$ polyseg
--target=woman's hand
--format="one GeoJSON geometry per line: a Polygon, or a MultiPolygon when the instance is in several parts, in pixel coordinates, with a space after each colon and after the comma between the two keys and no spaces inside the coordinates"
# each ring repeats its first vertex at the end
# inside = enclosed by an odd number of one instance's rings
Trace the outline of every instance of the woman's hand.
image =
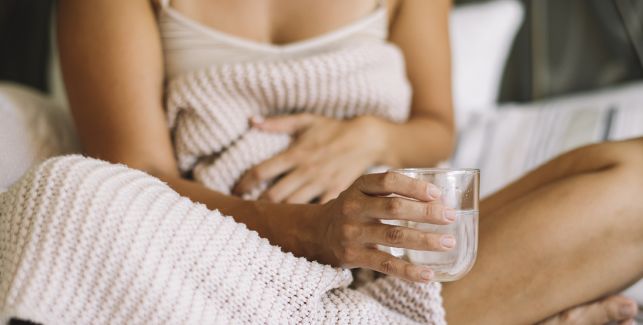
{"type": "Polygon", "coordinates": [[[439,189],[431,184],[396,173],[388,172],[380,174],[371,174],[362,176],[337,198],[323,205],[308,206],[312,212],[304,217],[308,226],[302,231],[308,233],[310,238],[314,238],[314,245],[320,250],[313,255],[321,262],[344,267],[361,267],[400,277],[409,281],[428,282],[433,276],[433,271],[427,266],[415,265],[378,250],[375,245],[381,245],[421,250],[446,251],[456,246],[453,235],[430,233],[406,227],[387,225],[380,222],[384,219],[404,220],[443,225],[453,223],[456,217],[454,210],[443,206],[438,199],[441,194],[439,189]],[[400,196],[384,197],[390,194],[395,194],[400,196]]]}
{"type": "Polygon", "coordinates": [[[309,114],[299,114],[269,118],[264,121],[252,120],[253,127],[270,132],[281,132],[291,134],[296,138],[287,150],[249,170],[240,180],[232,192],[240,195],[249,191],[262,181],[275,179],[282,176],[279,180],[263,193],[260,199],[266,199],[273,202],[298,203],[308,203],[318,197],[322,203],[334,198],[370,167],[376,163],[385,150],[378,131],[379,119],[368,116],[342,121],[309,114]]]}

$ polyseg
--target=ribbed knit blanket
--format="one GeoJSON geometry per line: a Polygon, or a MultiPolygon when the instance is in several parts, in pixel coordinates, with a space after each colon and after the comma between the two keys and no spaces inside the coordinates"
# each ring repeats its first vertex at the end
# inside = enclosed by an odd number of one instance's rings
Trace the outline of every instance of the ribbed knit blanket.
{"type": "MultiPolygon", "coordinates": [[[[228,193],[246,170],[286,149],[292,139],[287,135],[262,132],[249,127],[249,118],[253,116],[270,116],[306,112],[338,119],[347,119],[357,116],[372,115],[398,122],[406,121],[410,108],[410,89],[406,76],[403,57],[398,48],[385,42],[369,42],[306,57],[285,59],[281,61],[257,61],[218,65],[181,76],[170,81],[167,88],[167,115],[173,134],[174,147],[180,169],[184,172],[192,172],[195,179],[213,190],[228,193]]],[[[255,199],[268,184],[262,184],[246,197],[255,199]]]]}
{"type": "Polygon", "coordinates": [[[363,324],[444,323],[439,284],[414,284],[390,277],[385,277],[355,290],[346,287],[352,281],[350,272],[298,258],[282,251],[232,219],[179,195],[159,180],[139,171],[80,156],[65,156],[48,160],[33,169],[7,192],[0,194],[0,322],[16,317],[46,324],[227,324],[356,323],[363,324]]]}

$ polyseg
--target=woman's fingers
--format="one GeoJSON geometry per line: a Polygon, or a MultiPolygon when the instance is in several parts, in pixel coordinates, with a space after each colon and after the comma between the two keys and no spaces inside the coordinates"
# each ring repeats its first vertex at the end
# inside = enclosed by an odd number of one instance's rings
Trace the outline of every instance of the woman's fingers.
{"type": "Polygon", "coordinates": [[[288,150],[252,168],[244,174],[234,188],[232,192],[238,195],[250,192],[256,186],[263,181],[272,179],[292,169],[295,165],[296,159],[293,159],[292,154],[293,156],[292,150],[288,150]]]}
{"type": "Polygon", "coordinates": [[[442,251],[448,251],[456,246],[455,236],[448,234],[430,233],[406,227],[386,225],[387,224],[376,224],[365,225],[360,239],[367,244],[376,244],[394,247],[398,247],[419,250],[442,251]]]}
{"type": "Polygon", "coordinates": [[[319,202],[320,204],[324,204],[333,199],[337,198],[341,192],[340,190],[327,190],[320,198],[319,202]]]}
{"type": "Polygon", "coordinates": [[[386,172],[384,173],[370,174],[361,176],[356,183],[359,190],[368,195],[383,195],[394,194],[422,201],[432,201],[438,199],[441,195],[440,189],[435,185],[394,172],[386,172]]]}
{"type": "Polygon", "coordinates": [[[271,132],[284,133],[293,134],[311,125],[318,117],[311,114],[304,113],[300,114],[277,116],[264,119],[254,117],[250,119],[253,126],[264,131],[271,132]]]}
{"type": "Polygon", "coordinates": [[[283,177],[270,187],[263,193],[261,195],[259,199],[266,199],[272,202],[281,202],[309,181],[310,175],[305,169],[297,168],[283,177]]]}
{"type": "MultiPolygon", "coordinates": [[[[351,168],[346,168],[344,167],[336,169],[334,173],[330,175],[330,181],[320,198],[319,203],[323,204],[333,199],[335,199],[344,191],[351,187],[351,186],[356,179],[363,175],[364,170],[366,170],[371,166],[364,164],[359,164],[351,157],[347,157],[346,159],[337,163],[341,166],[351,166],[351,168]]],[[[330,158],[334,161],[338,160],[335,158],[330,158]]]]}
{"type": "Polygon", "coordinates": [[[425,266],[415,265],[373,248],[364,248],[358,249],[346,248],[347,253],[345,261],[349,266],[353,266],[367,268],[390,275],[399,277],[409,281],[420,282],[428,282],[433,278],[434,274],[432,270],[425,266]]]}
{"type": "Polygon", "coordinates": [[[456,219],[455,210],[447,207],[437,202],[424,202],[411,200],[400,197],[378,197],[364,196],[361,201],[358,214],[362,217],[380,219],[403,220],[442,225],[453,223],[456,219]]]}
{"type": "Polygon", "coordinates": [[[321,182],[316,181],[312,181],[304,185],[295,191],[288,197],[285,200],[286,203],[297,204],[302,204],[309,203],[315,198],[319,196],[323,193],[323,187],[321,182]]]}

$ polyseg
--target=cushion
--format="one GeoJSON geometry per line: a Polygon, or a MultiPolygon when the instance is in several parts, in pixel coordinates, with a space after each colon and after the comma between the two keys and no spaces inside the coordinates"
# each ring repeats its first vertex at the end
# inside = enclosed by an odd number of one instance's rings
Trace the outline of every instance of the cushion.
{"type": "Polygon", "coordinates": [[[520,2],[513,0],[496,0],[494,1],[457,6],[452,12],[450,19],[450,36],[452,55],[452,87],[453,91],[456,121],[459,126],[463,125],[472,113],[495,108],[505,65],[515,36],[523,21],[523,8],[520,2]]]}
{"type": "Polygon", "coordinates": [[[0,191],[7,188],[17,180],[33,165],[55,155],[77,152],[79,148],[69,114],[56,107],[45,95],[29,88],[10,83],[0,82],[0,172],[0,191]]]}

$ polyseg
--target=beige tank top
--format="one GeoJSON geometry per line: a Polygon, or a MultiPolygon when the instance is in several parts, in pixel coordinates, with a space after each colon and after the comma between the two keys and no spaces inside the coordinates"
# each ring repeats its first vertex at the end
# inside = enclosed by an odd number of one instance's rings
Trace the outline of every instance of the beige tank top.
{"type": "Polygon", "coordinates": [[[219,64],[252,61],[275,60],[305,56],[338,49],[350,44],[361,42],[385,42],[388,36],[388,26],[385,0],[380,1],[377,8],[370,14],[349,24],[327,33],[311,38],[282,45],[263,43],[232,35],[202,24],[184,15],[171,7],[170,0],[159,0],[160,7],[158,20],[159,28],[162,40],[166,78],[171,78],[206,67],[219,64]]]}

